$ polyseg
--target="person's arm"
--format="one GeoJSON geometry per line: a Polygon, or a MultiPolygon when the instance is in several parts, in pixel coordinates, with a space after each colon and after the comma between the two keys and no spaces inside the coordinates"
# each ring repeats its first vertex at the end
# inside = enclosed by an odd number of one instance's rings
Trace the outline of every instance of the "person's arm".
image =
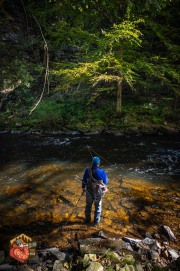
{"type": "Polygon", "coordinates": [[[86,189],[87,181],[89,177],[89,173],[87,168],[84,173],[84,175],[82,181],[82,189],[85,190],[86,189]]]}
{"type": "Polygon", "coordinates": [[[105,171],[104,170],[103,182],[105,185],[108,184],[109,181],[107,175],[105,171]]]}

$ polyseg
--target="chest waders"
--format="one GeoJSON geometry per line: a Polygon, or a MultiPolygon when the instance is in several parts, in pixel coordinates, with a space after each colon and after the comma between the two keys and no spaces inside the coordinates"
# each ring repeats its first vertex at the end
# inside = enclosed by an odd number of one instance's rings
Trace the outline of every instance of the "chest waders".
{"type": "Polygon", "coordinates": [[[93,201],[95,206],[94,217],[94,223],[97,224],[100,222],[100,218],[102,210],[102,198],[105,194],[107,192],[107,188],[106,187],[103,183],[103,181],[97,180],[93,177],[93,173],[91,169],[88,169],[89,173],[89,180],[87,181],[86,194],[86,204],[85,213],[86,221],[88,224],[91,220],[91,213],[93,201]]]}

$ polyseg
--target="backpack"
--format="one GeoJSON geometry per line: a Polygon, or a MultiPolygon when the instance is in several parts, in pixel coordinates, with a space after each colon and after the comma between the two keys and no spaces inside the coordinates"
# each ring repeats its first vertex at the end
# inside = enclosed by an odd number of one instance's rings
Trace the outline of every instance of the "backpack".
{"type": "Polygon", "coordinates": [[[91,169],[88,169],[90,178],[88,182],[87,183],[87,187],[88,191],[94,195],[95,196],[103,197],[107,192],[108,190],[104,183],[100,180],[96,180],[93,176],[92,171],[91,169]]]}

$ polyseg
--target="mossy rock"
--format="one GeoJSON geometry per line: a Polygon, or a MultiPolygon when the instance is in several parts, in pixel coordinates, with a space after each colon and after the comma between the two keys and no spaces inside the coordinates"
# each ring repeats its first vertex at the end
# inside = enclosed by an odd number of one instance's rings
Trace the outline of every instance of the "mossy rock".
{"type": "Polygon", "coordinates": [[[115,252],[110,252],[106,253],[106,254],[105,258],[110,260],[115,263],[119,263],[121,261],[121,257],[115,252]]]}
{"type": "Polygon", "coordinates": [[[121,264],[126,265],[126,264],[129,265],[134,265],[135,261],[134,257],[132,256],[134,255],[126,255],[122,261],[121,260],[121,264]]]}

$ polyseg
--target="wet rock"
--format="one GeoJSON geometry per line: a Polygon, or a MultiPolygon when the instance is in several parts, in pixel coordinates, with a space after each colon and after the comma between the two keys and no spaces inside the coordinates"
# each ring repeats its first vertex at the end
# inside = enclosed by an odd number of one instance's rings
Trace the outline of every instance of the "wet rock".
{"type": "Polygon", "coordinates": [[[162,248],[159,242],[153,239],[147,238],[146,238],[141,242],[149,246],[150,250],[153,250],[158,251],[159,255],[161,252],[162,248]]]}
{"type": "Polygon", "coordinates": [[[153,239],[152,235],[148,232],[145,233],[145,239],[146,237],[152,239],[153,239]]]}
{"type": "Polygon", "coordinates": [[[137,244],[142,241],[141,239],[137,239],[125,237],[123,237],[122,240],[129,243],[132,247],[136,247],[137,244]]]}
{"type": "Polygon", "coordinates": [[[91,262],[87,269],[85,270],[88,271],[103,271],[103,267],[100,263],[96,262],[91,262]]]}
{"type": "Polygon", "coordinates": [[[160,233],[161,233],[167,237],[168,239],[173,241],[176,242],[177,240],[174,234],[170,228],[167,226],[164,225],[160,226],[160,230],[159,228],[160,233]]]}
{"type": "Polygon", "coordinates": [[[4,251],[0,251],[0,264],[4,262],[5,256],[4,255],[4,251]]]}
{"type": "Polygon", "coordinates": [[[175,250],[176,249],[168,248],[167,249],[167,250],[170,260],[173,261],[177,260],[180,256],[180,252],[175,250]]]}

